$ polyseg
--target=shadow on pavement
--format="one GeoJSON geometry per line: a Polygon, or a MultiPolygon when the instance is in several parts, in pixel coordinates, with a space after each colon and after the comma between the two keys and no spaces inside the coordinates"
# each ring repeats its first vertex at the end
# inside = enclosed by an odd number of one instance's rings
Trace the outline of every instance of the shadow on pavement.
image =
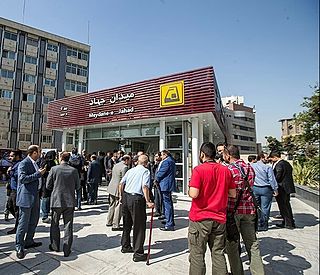
{"type": "MultiPolygon", "coordinates": [[[[155,253],[152,253],[150,257],[150,264],[156,263],[170,259],[186,253],[188,253],[188,243],[187,238],[177,238],[179,239],[175,239],[160,241],[156,241],[155,244],[151,245],[151,249],[161,250],[160,251],[155,253]],[[166,258],[160,259],[158,258],[164,257],[166,258]],[[158,260],[154,260],[154,259],[158,259],[158,260]]],[[[145,247],[146,252],[147,251],[147,247],[145,247]]]]}
{"type": "Polygon", "coordinates": [[[290,251],[296,248],[294,245],[290,244],[287,240],[283,239],[279,239],[268,237],[261,237],[260,240],[260,252],[263,259],[267,263],[265,264],[266,274],[289,274],[293,275],[304,274],[304,270],[311,268],[311,265],[304,257],[292,254],[290,251]]]}
{"type": "MultiPolygon", "coordinates": [[[[302,228],[308,227],[315,226],[319,224],[319,218],[312,214],[304,213],[296,213],[298,214],[294,214],[294,218],[297,229],[298,228],[304,229],[302,228]]],[[[282,222],[282,219],[274,219],[271,223],[270,221],[270,225],[274,225],[279,224],[282,222]]],[[[269,230],[272,229],[278,229],[280,228],[272,227],[274,228],[269,228],[269,230]]],[[[273,216],[275,216],[275,213],[272,212],[273,216]]]]}

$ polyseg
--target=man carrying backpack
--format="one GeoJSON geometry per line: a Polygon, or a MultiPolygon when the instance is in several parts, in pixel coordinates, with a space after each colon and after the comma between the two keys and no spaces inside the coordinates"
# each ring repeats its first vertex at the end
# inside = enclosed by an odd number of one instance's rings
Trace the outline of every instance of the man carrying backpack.
{"type": "MultiPolygon", "coordinates": [[[[81,177],[81,172],[83,168],[84,162],[84,160],[82,156],[78,153],[78,150],[75,146],[72,150],[71,155],[69,161],[69,165],[77,169],[79,177],[79,180],[81,177]]],[[[81,202],[82,192],[81,188],[76,190],[77,196],[77,210],[81,210],[81,202]]]]}

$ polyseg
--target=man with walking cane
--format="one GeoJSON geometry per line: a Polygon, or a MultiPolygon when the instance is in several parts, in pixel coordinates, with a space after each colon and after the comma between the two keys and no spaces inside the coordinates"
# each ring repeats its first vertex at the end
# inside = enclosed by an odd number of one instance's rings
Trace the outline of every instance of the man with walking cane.
{"type": "Polygon", "coordinates": [[[148,156],[144,155],[140,155],[138,159],[138,165],[127,172],[120,182],[121,186],[122,201],[123,225],[123,232],[121,242],[122,247],[121,252],[124,253],[133,253],[133,261],[137,262],[139,261],[147,261],[147,256],[144,252],[143,246],[145,241],[146,221],[147,217],[146,212],[146,206],[153,209],[154,205],[150,200],[149,194],[150,180],[150,171],[146,168],[148,163],[148,156]],[[133,247],[131,246],[130,233],[133,226],[133,247]]]}

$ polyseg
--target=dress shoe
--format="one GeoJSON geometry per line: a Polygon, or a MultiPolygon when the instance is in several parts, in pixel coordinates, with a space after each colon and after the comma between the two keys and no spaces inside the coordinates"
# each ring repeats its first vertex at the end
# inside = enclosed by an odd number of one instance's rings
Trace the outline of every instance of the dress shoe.
{"type": "Polygon", "coordinates": [[[162,215],[158,217],[158,220],[164,220],[165,218],[166,217],[162,215]]]}
{"type": "Polygon", "coordinates": [[[117,227],[119,228],[113,228],[110,230],[115,231],[123,231],[123,228],[121,227],[117,227]]]}
{"type": "Polygon", "coordinates": [[[12,234],[16,234],[16,230],[14,227],[14,229],[7,231],[8,236],[9,235],[12,234]]]}
{"type": "Polygon", "coordinates": [[[9,214],[5,214],[4,216],[4,220],[7,221],[9,221],[9,214]]]}
{"type": "Polygon", "coordinates": [[[132,248],[132,247],[128,248],[122,248],[121,251],[123,253],[133,253],[134,252],[132,248]]]}
{"type": "Polygon", "coordinates": [[[38,247],[42,245],[42,242],[33,242],[32,244],[26,245],[23,247],[26,249],[38,247]]]}
{"type": "Polygon", "coordinates": [[[111,224],[106,224],[107,227],[111,227],[113,225],[111,224]]]}
{"type": "Polygon", "coordinates": [[[51,251],[60,252],[60,250],[58,249],[54,249],[51,243],[49,246],[49,250],[51,251]]]}
{"type": "Polygon", "coordinates": [[[71,251],[64,251],[64,257],[68,257],[71,253],[71,251]]]}
{"type": "Polygon", "coordinates": [[[134,263],[135,262],[146,261],[147,259],[147,254],[142,254],[144,255],[134,255],[133,258],[134,263]]]}
{"type": "Polygon", "coordinates": [[[160,217],[162,215],[159,213],[154,213],[154,217],[160,217]]]}
{"type": "Polygon", "coordinates": [[[23,259],[25,256],[24,250],[21,248],[17,250],[16,255],[18,259],[23,259]]]}
{"type": "Polygon", "coordinates": [[[174,227],[161,227],[160,230],[163,231],[174,231],[174,227]]]}

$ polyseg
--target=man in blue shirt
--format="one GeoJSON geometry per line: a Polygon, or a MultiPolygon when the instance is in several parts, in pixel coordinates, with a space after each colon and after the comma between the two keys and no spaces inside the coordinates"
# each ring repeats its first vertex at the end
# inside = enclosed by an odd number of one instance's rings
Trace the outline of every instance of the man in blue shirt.
{"type": "Polygon", "coordinates": [[[254,163],[250,163],[253,168],[255,172],[255,179],[253,189],[254,194],[258,202],[261,207],[262,212],[259,218],[258,227],[258,231],[268,231],[268,223],[270,212],[272,200],[273,196],[278,196],[278,185],[276,180],[271,166],[266,165],[267,161],[266,162],[266,157],[264,153],[259,154],[257,159],[258,161],[254,163]]]}
{"type": "Polygon", "coordinates": [[[121,190],[120,201],[122,200],[123,228],[123,232],[121,242],[122,247],[121,252],[124,253],[133,253],[133,261],[137,262],[146,260],[147,256],[144,252],[143,246],[145,241],[146,221],[147,218],[146,213],[146,205],[150,208],[154,208],[154,204],[150,200],[149,194],[150,180],[150,171],[146,168],[148,164],[148,156],[144,155],[140,155],[138,158],[138,165],[132,169],[128,170],[120,182],[120,186],[121,190]],[[133,247],[132,249],[130,238],[130,233],[133,226],[133,247]]]}
{"type": "Polygon", "coordinates": [[[10,189],[11,189],[7,204],[8,204],[8,209],[13,216],[14,216],[16,220],[14,229],[7,231],[7,234],[15,234],[17,229],[19,213],[19,208],[16,204],[17,189],[18,183],[18,167],[22,159],[22,154],[21,150],[17,150],[15,151],[11,151],[9,155],[9,158],[13,164],[13,165],[8,168],[7,172],[10,177],[10,189]]]}

